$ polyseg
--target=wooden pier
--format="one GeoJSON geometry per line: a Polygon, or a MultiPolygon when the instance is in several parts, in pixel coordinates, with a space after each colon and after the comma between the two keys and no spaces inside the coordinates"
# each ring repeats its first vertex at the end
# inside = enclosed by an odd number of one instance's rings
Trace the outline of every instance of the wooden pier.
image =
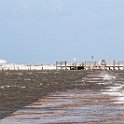
{"type": "Polygon", "coordinates": [[[56,64],[56,70],[124,70],[124,61],[117,61],[119,62],[113,61],[112,63],[108,63],[104,60],[103,60],[99,62],[97,61],[85,61],[81,63],[77,63],[77,62],[70,64],[67,63],[67,61],[57,61],[56,64]]]}

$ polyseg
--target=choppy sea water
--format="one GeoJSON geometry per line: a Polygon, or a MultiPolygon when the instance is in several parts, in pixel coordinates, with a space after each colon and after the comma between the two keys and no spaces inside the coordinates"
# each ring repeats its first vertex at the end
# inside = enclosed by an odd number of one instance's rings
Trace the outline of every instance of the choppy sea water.
{"type": "Polygon", "coordinates": [[[112,84],[110,86],[105,89],[99,90],[98,91],[94,90],[83,90],[79,89],[69,90],[65,92],[58,92],[49,96],[39,99],[38,101],[31,104],[17,111],[10,116],[0,120],[0,124],[11,124],[9,123],[16,124],[73,124],[103,124],[124,124],[124,94],[123,90],[124,84],[123,86],[123,81],[119,82],[117,79],[115,83],[115,77],[107,75],[105,75],[102,84],[108,83],[112,84]]]}

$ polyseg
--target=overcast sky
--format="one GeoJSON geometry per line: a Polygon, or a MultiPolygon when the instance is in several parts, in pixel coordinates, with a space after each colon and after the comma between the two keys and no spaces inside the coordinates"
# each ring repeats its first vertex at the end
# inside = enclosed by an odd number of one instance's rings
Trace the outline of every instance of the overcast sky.
{"type": "Polygon", "coordinates": [[[0,0],[0,57],[7,60],[10,63],[30,63],[34,64],[47,63],[55,63],[56,60],[63,60],[72,61],[74,57],[79,61],[87,60],[91,60],[91,56],[94,56],[94,60],[106,59],[109,60],[124,60],[124,0],[0,0]]]}

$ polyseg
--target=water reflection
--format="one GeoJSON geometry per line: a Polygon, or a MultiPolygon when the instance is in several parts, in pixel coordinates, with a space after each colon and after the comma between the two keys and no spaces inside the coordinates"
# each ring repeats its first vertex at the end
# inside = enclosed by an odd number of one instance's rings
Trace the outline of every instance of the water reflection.
{"type": "Polygon", "coordinates": [[[118,114],[119,115],[123,117],[124,115],[124,108],[122,105],[118,104],[114,104],[114,100],[113,97],[105,95],[98,91],[86,90],[80,90],[74,89],[76,90],[71,90],[64,92],[53,94],[47,97],[45,97],[34,103],[23,108],[24,109],[19,110],[12,114],[12,116],[6,118],[0,121],[0,124],[10,124],[11,121],[14,124],[59,124],[63,123],[61,124],[74,123],[94,123],[104,122],[108,123],[110,122],[119,123],[124,122],[123,118],[118,118],[118,114]]]}
{"type": "Polygon", "coordinates": [[[0,120],[0,124],[10,124],[11,121],[12,123],[13,124],[72,124],[72,123],[76,124],[76,123],[80,124],[84,123],[89,124],[123,124],[124,122],[124,91],[123,93],[124,85],[123,81],[124,82],[123,78],[119,77],[113,73],[103,72],[96,74],[93,73],[88,75],[84,78],[82,78],[82,80],[79,84],[85,85],[86,83],[95,84],[95,86],[101,85],[104,87],[101,89],[97,89],[97,87],[94,91],[92,88],[89,90],[84,90],[79,89],[69,90],[65,92],[59,92],[55,94],[51,94],[51,95],[38,100],[38,101],[27,106],[26,106],[22,109],[17,111],[11,115],[11,116],[4,119],[0,120]]]}

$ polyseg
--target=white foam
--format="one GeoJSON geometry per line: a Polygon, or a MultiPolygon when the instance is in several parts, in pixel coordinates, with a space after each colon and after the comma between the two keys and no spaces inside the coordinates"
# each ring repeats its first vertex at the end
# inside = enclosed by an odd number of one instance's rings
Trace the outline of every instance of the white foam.
{"type": "MultiPolygon", "coordinates": [[[[124,85],[123,83],[122,85],[123,82],[120,83],[122,84],[117,83],[119,82],[115,83],[115,81],[113,85],[108,87],[107,89],[103,90],[101,90],[103,94],[107,95],[112,96],[115,102],[115,103],[120,104],[124,103],[124,93],[122,89],[123,89],[124,85]]],[[[110,74],[101,73],[100,75],[103,76],[104,82],[108,83],[106,84],[111,83],[112,85],[113,81],[113,80],[117,79],[115,78],[117,77],[110,74]]]]}
{"type": "Polygon", "coordinates": [[[4,85],[6,86],[1,86],[0,88],[2,89],[6,88],[10,88],[12,86],[8,85],[4,85]]]}
{"type": "Polygon", "coordinates": [[[106,80],[111,80],[116,78],[116,77],[108,74],[104,74],[106,75],[103,75],[103,79],[106,80]]]}
{"type": "Polygon", "coordinates": [[[124,103],[124,91],[122,89],[124,86],[124,85],[119,84],[114,86],[109,87],[109,89],[107,89],[101,93],[106,94],[108,94],[106,95],[112,96],[115,101],[115,103],[116,103],[120,104],[121,102],[121,104],[124,103]]]}

